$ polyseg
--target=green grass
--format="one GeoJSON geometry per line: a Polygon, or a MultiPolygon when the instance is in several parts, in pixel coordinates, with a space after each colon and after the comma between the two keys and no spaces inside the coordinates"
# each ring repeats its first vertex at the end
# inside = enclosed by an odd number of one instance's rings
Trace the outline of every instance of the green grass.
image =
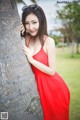
{"type": "Polygon", "coordinates": [[[56,48],[56,52],[57,66],[57,71],[64,79],[64,80],[67,84],[70,90],[71,97],[70,104],[70,120],[80,120],[80,54],[74,54],[74,58],[71,58],[70,49],[68,48],[63,48],[65,49],[61,48],[56,48]]]}

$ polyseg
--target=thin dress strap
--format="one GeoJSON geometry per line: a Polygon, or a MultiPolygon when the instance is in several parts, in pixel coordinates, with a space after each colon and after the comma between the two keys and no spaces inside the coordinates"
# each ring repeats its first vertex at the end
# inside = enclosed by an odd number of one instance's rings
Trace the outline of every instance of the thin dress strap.
{"type": "Polygon", "coordinates": [[[29,44],[31,40],[31,37],[26,45],[28,48],[29,46],[29,44]]]}

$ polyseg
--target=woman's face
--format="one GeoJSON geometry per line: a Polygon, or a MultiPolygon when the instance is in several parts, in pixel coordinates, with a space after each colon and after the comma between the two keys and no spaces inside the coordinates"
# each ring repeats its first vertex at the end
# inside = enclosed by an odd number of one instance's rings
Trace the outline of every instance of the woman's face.
{"type": "Polygon", "coordinates": [[[28,33],[32,36],[36,36],[37,32],[38,34],[39,25],[39,21],[36,15],[32,13],[28,15],[25,20],[25,26],[28,33]]]}

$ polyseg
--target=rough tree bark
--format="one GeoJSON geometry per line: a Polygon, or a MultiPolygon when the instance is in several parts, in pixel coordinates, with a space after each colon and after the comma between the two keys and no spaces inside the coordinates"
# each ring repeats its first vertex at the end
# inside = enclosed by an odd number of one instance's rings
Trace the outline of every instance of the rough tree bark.
{"type": "MultiPolygon", "coordinates": [[[[23,52],[21,48],[22,47],[21,40],[19,32],[19,28],[20,22],[15,0],[0,0],[0,113],[3,112],[8,112],[9,117],[8,120],[42,120],[43,116],[42,111],[40,104],[39,98],[37,90],[36,82],[34,78],[34,76],[23,52]]],[[[1,118],[1,113],[0,116],[1,118]]]]}

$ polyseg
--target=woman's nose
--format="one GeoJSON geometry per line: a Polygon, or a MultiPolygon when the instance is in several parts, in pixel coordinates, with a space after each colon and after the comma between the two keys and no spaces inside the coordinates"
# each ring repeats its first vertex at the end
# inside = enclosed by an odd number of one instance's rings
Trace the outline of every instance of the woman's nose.
{"type": "Polygon", "coordinates": [[[32,30],[33,28],[32,24],[31,26],[30,24],[29,29],[32,30]]]}

